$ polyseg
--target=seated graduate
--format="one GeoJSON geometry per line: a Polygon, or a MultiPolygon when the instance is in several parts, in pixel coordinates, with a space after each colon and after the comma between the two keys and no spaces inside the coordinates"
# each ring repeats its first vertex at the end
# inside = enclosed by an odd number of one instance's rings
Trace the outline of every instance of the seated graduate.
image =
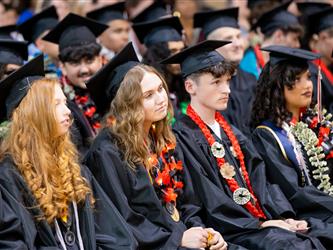
{"type": "MultiPolygon", "coordinates": [[[[238,130],[227,123],[219,111],[223,110],[227,107],[228,97],[230,92],[229,81],[235,69],[216,49],[230,42],[207,40],[183,51],[161,62],[164,63],[180,63],[185,83],[185,87],[191,97],[191,102],[187,110],[187,116],[175,123],[174,130],[179,145],[184,155],[184,160],[192,179],[195,192],[199,197],[203,205],[202,217],[206,225],[218,231],[230,242],[253,249],[325,249],[317,238],[312,236],[316,231],[308,231],[308,223],[303,220],[295,220],[296,216],[291,206],[277,185],[269,185],[266,181],[264,164],[251,142],[238,130]]],[[[324,233],[325,240],[330,237],[328,232],[324,233]]]]}
{"type": "Polygon", "coordinates": [[[142,63],[152,66],[160,72],[168,84],[169,93],[169,97],[172,101],[174,113],[174,118],[176,119],[183,114],[185,114],[189,99],[187,92],[185,91],[183,81],[180,72],[180,68],[178,64],[174,65],[161,65],[159,62],[163,59],[181,51],[185,46],[182,35],[183,29],[179,17],[171,16],[173,17],[166,17],[146,22],[134,23],[132,27],[136,34],[139,40],[147,49],[143,56],[142,63]]]}
{"type": "Polygon", "coordinates": [[[332,159],[329,159],[333,153],[332,139],[333,135],[332,126],[327,115],[323,116],[321,122],[317,118],[317,114],[313,109],[307,110],[311,105],[313,93],[313,86],[309,69],[310,60],[317,59],[319,55],[305,50],[295,49],[279,46],[271,46],[262,49],[270,53],[270,59],[260,76],[254,105],[252,113],[252,124],[256,128],[253,133],[253,141],[258,151],[266,163],[266,171],[268,180],[272,183],[278,184],[298,214],[305,218],[310,217],[315,217],[331,223],[333,218],[333,189],[329,174],[329,167],[332,172],[332,159]]]}
{"type": "Polygon", "coordinates": [[[183,193],[193,193],[190,186],[183,186],[183,180],[184,176],[182,163],[179,159],[175,149],[175,138],[170,127],[170,120],[172,116],[172,107],[168,99],[167,86],[163,79],[154,68],[139,63],[131,42],[86,84],[97,106],[97,110],[102,114],[109,112],[106,116],[106,125],[97,136],[86,156],[85,162],[127,222],[139,244],[139,249],[176,249],[193,248],[226,249],[227,245],[219,233],[211,229],[204,229],[201,221],[196,214],[198,205],[187,200],[193,198],[188,194],[185,198],[183,193]],[[191,229],[185,225],[180,219],[184,219],[191,229]]]}
{"type": "MultiPolygon", "coordinates": [[[[17,41],[13,40],[10,36],[6,37],[7,36],[1,36],[1,30],[0,33],[0,80],[5,78],[11,73],[17,69],[22,65],[23,65],[24,61],[28,59],[28,53],[27,42],[21,41],[17,41]]],[[[9,123],[6,119],[5,121],[0,121],[0,142],[8,130],[9,123]]]]}
{"type": "Polygon", "coordinates": [[[66,99],[57,80],[42,77],[44,73],[43,55],[40,55],[10,75],[0,83],[0,118],[4,119],[5,114],[11,121],[10,130],[1,144],[0,159],[0,243],[1,249],[119,249],[136,249],[136,242],[122,217],[91,175],[88,169],[79,165],[78,160],[78,155],[73,144],[70,140],[69,130],[71,123],[70,111],[66,105],[66,99]]]}

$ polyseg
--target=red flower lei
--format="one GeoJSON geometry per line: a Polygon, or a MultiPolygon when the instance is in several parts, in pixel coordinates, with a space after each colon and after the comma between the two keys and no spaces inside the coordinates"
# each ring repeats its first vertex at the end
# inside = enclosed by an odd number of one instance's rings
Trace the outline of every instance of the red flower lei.
{"type": "Polygon", "coordinates": [[[162,200],[164,205],[168,203],[173,203],[171,204],[176,205],[176,200],[183,187],[183,182],[181,181],[183,172],[183,168],[181,160],[176,162],[173,156],[175,145],[171,144],[167,144],[161,153],[159,159],[156,154],[152,154],[148,159],[151,166],[153,166],[149,172],[153,176],[152,181],[158,196],[162,200]]]}
{"type": "MultiPolygon", "coordinates": [[[[241,169],[241,173],[244,179],[254,201],[255,205],[254,206],[250,200],[244,205],[247,210],[254,216],[258,218],[262,218],[267,219],[261,208],[258,199],[255,197],[246,168],[242,151],[237,139],[228,123],[226,122],[224,118],[220,113],[216,112],[215,114],[215,118],[228,137],[236,154],[240,164],[241,169]]],[[[187,110],[187,114],[198,126],[201,130],[208,142],[211,147],[215,143],[215,139],[206,125],[189,104],[187,110]]],[[[226,181],[232,193],[240,187],[235,178],[225,178],[225,182],[226,181]]],[[[223,168],[223,166],[226,162],[224,158],[216,158],[218,165],[219,169],[223,168]]]]}

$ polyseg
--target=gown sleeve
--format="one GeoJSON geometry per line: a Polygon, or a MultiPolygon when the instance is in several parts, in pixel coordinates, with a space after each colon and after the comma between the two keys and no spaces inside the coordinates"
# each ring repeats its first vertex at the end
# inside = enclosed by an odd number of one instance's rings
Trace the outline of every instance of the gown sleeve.
{"type": "Polygon", "coordinates": [[[86,166],[82,166],[82,168],[85,173],[86,178],[89,179],[95,201],[94,207],[90,209],[93,213],[93,220],[95,224],[96,244],[98,248],[108,250],[124,250],[137,249],[137,243],[129,228],[127,224],[114,205],[86,166]]]}

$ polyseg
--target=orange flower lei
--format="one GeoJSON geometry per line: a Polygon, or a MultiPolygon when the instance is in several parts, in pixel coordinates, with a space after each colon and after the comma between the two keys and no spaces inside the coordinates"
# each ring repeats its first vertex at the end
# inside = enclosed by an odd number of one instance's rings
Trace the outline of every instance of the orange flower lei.
{"type": "Polygon", "coordinates": [[[181,160],[176,162],[173,156],[175,145],[171,144],[167,144],[161,153],[159,158],[156,154],[152,154],[148,159],[151,166],[153,166],[150,171],[152,177],[155,190],[159,198],[163,201],[164,205],[168,203],[176,204],[176,200],[184,185],[182,181],[183,168],[181,160]]]}
{"type": "MultiPolygon", "coordinates": [[[[245,164],[244,160],[244,156],[238,141],[231,128],[222,115],[218,112],[215,113],[215,118],[228,137],[236,154],[237,158],[239,161],[241,169],[241,173],[246,183],[248,189],[254,202],[248,201],[244,206],[254,217],[260,218],[267,219],[261,208],[260,204],[253,191],[245,164]]],[[[208,142],[211,147],[215,143],[215,139],[206,125],[189,104],[187,110],[187,114],[197,125],[201,130],[208,142]]],[[[232,178],[224,178],[228,185],[230,189],[233,194],[240,187],[236,179],[231,177],[232,178]]],[[[220,171],[226,163],[224,157],[219,158],[215,157],[217,161],[220,171]]]]}

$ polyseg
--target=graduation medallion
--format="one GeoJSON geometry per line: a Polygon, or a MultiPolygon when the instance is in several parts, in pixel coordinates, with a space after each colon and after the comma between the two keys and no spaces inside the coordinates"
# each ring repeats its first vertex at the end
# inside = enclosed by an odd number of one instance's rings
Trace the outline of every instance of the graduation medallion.
{"type": "Polygon", "coordinates": [[[232,179],[235,175],[235,170],[234,166],[233,166],[227,162],[225,163],[224,163],[220,169],[220,172],[223,178],[228,179],[232,179]]]}
{"type": "Polygon", "coordinates": [[[216,141],[211,145],[211,150],[213,155],[215,156],[213,157],[219,158],[223,158],[225,155],[225,150],[222,144],[216,141]]]}
{"type": "Polygon", "coordinates": [[[71,231],[67,231],[64,236],[64,239],[65,243],[69,246],[73,246],[75,243],[75,234],[71,231]]]}
{"type": "Polygon", "coordinates": [[[180,220],[180,216],[178,211],[176,207],[173,203],[169,202],[167,203],[166,203],[165,207],[168,212],[173,220],[177,222],[180,220]]]}
{"type": "Polygon", "coordinates": [[[233,193],[233,199],[235,202],[236,203],[240,205],[244,205],[251,200],[251,194],[248,189],[244,188],[237,188],[233,193]]]}

